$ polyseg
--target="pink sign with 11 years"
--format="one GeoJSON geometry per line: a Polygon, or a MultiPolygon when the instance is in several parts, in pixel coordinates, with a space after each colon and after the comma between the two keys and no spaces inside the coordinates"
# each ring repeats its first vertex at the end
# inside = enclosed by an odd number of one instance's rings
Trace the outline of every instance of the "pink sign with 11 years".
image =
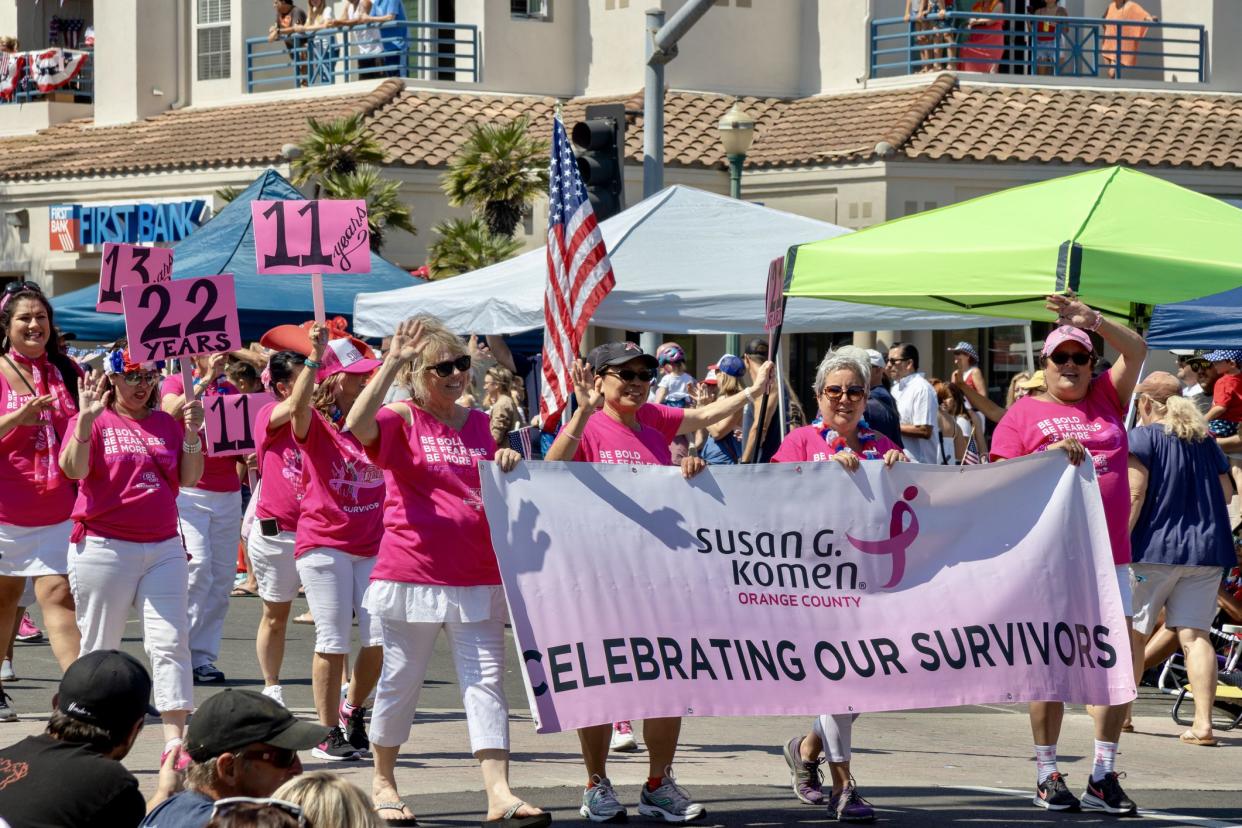
{"type": "Polygon", "coordinates": [[[178,357],[237,350],[242,346],[233,274],[177,279],[164,283],[131,285],[121,289],[126,331],[132,357],[136,361],[166,360],[178,357]]]}
{"type": "Polygon", "coordinates": [[[218,394],[204,400],[204,419],[207,436],[207,454],[216,457],[255,453],[257,446],[256,419],[260,410],[276,399],[270,393],[254,393],[250,394],[218,394]]]}
{"type": "Polygon", "coordinates": [[[118,314],[123,313],[121,289],[128,285],[157,283],[171,280],[173,260],[173,251],[169,249],[107,242],[103,246],[96,311],[105,313],[118,314]]]}
{"type": "Polygon", "coordinates": [[[251,203],[257,273],[278,275],[324,273],[371,273],[370,239],[368,227],[366,202],[362,200],[291,200],[287,201],[255,201],[251,203]]]}

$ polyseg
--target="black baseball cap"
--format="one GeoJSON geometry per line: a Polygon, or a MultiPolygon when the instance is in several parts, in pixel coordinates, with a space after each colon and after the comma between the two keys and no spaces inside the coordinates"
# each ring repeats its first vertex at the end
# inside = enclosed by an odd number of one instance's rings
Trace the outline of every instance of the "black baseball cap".
{"type": "Polygon", "coordinates": [[[114,736],[120,736],[148,713],[156,713],[148,704],[153,682],[145,666],[132,656],[119,650],[97,650],[82,656],[70,665],[60,682],[57,703],[58,710],[67,716],[81,722],[103,728],[114,736]]]}
{"type": "Polygon", "coordinates": [[[768,341],[762,338],[753,338],[748,341],[743,350],[743,355],[758,357],[767,360],[769,352],[768,341]]]}
{"type": "Polygon", "coordinates": [[[587,357],[587,361],[597,373],[607,367],[623,364],[635,359],[640,359],[650,369],[655,370],[659,368],[658,361],[654,356],[647,354],[636,344],[632,342],[624,341],[603,344],[591,350],[587,357]]]}
{"type": "Polygon", "coordinates": [[[227,689],[207,699],[192,716],[184,741],[184,749],[194,761],[201,762],[255,743],[262,743],[294,751],[310,749],[324,741],[330,731],[329,727],[300,721],[276,701],[254,691],[227,689]]]}

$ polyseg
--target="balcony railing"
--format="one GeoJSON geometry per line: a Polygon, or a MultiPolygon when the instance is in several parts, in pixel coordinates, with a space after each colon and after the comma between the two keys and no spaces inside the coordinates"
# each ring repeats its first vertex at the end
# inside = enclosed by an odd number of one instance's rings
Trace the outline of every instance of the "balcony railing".
{"type": "Polygon", "coordinates": [[[976,13],[954,11],[909,21],[902,18],[877,19],[871,22],[870,76],[874,78],[940,70],[994,73],[1007,66],[1008,73],[1067,77],[1162,78],[1169,72],[1185,73],[1202,84],[1206,79],[1207,33],[1202,25],[1164,22],[1108,21],[1098,18],[976,13]]]}
{"type": "Polygon", "coordinates": [[[462,82],[478,82],[480,78],[479,32],[478,26],[414,21],[399,21],[320,30],[273,41],[263,37],[246,39],[246,91],[252,92],[295,87],[322,86],[388,76],[462,82]]]}
{"type": "Polygon", "coordinates": [[[88,104],[93,103],[93,86],[94,56],[92,50],[76,50],[86,52],[86,56],[76,74],[64,81],[60,86],[46,91],[40,91],[32,66],[33,56],[48,50],[37,50],[25,53],[27,60],[22,63],[21,76],[17,81],[12,96],[7,98],[0,98],[0,104],[18,104],[49,100],[88,104]]]}

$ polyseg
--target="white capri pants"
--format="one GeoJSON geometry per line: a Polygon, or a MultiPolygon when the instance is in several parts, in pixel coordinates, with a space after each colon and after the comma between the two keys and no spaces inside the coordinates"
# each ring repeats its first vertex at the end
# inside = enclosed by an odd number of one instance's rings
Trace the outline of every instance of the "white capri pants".
{"type": "Polygon", "coordinates": [[[120,647],[131,608],[138,609],[143,625],[144,648],[151,663],[155,705],[160,712],[193,709],[193,689],[187,618],[187,561],[179,537],[152,543],[140,543],[89,536],[69,549],[69,578],[76,606],[76,619],[82,637],[80,654],[120,647]]]}
{"type": "Polygon", "coordinates": [[[292,601],[296,596],[300,581],[295,559],[295,533],[282,531],[273,536],[264,536],[260,530],[259,522],[255,520],[248,538],[247,547],[251,564],[258,586],[258,593],[263,600],[270,603],[284,603],[292,601]]]}
{"type": "Polygon", "coordinates": [[[852,724],[857,718],[859,714],[823,714],[816,719],[813,725],[815,731],[823,741],[824,752],[830,762],[835,763],[849,762],[851,757],[852,735],[852,724]]]}
{"type": "Polygon", "coordinates": [[[373,583],[367,601],[380,619],[383,636],[384,656],[382,673],[377,686],[369,733],[372,742],[383,747],[398,747],[408,740],[418,699],[437,636],[442,628],[447,634],[456,670],[470,736],[471,752],[509,749],[508,709],[503,684],[505,651],[503,602],[499,587],[435,587],[379,581],[373,583]],[[443,620],[410,620],[406,619],[438,617],[443,620]]]}
{"type": "Polygon", "coordinates": [[[241,492],[211,492],[195,488],[182,488],[177,498],[180,528],[189,557],[188,613],[190,625],[189,639],[193,668],[214,663],[218,657],[229,596],[235,580],[241,517],[241,492]]]}
{"type": "Polygon", "coordinates": [[[301,579],[315,624],[316,635],[315,652],[322,654],[349,654],[353,616],[357,615],[361,647],[381,646],[382,636],[378,622],[362,604],[377,557],[363,557],[328,548],[313,548],[297,559],[296,570],[301,579]]]}

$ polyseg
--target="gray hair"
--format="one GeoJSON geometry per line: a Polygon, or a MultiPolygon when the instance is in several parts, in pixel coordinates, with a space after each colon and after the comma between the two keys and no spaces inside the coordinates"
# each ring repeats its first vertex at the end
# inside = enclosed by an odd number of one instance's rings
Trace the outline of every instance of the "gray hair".
{"type": "Polygon", "coordinates": [[[821,362],[817,368],[813,389],[817,398],[822,395],[827,376],[835,371],[846,370],[855,373],[865,391],[869,392],[870,366],[854,358],[833,353],[829,353],[821,362]]]}

